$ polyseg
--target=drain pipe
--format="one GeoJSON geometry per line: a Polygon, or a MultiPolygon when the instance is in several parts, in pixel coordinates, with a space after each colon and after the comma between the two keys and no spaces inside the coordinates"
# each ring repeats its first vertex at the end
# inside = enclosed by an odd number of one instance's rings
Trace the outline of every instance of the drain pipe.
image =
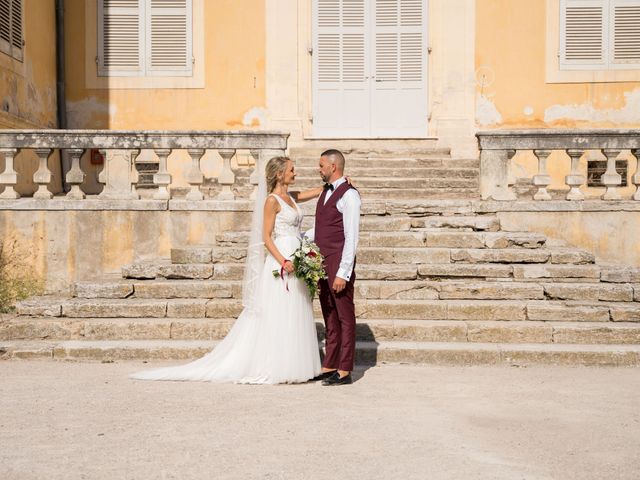
{"type": "MultiPolygon", "coordinates": [[[[56,74],[57,112],[57,125],[59,129],[67,129],[66,97],[65,90],[65,52],[64,11],[65,5],[63,0],[55,0],[55,6],[56,28],[56,74]]],[[[66,150],[61,150],[60,155],[60,169],[62,176],[62,187],[64,192],[68,192],[70,188],[66,181],[66,174],[71,168],[71,162],[66,150]]]]}

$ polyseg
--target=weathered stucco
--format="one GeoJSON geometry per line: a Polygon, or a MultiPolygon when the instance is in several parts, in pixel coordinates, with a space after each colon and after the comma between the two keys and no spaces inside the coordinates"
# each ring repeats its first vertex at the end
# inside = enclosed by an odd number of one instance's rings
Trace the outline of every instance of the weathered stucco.
{"type": "Polygon", "coordinates": [[[640,82],[578,83],[546,83],[546,44],[551,37],[546,24],[547,2],[526,0],[477,0],[476,5],[476,70],[482,72],[491,72],[491,82],[477,82],[477,94],[489,100],[501,117],[500,122],[496,121],[496,115],[487,117],[487,105],[482,102],[476,112],[476,121],[479,126],[492,128],[587,127],[640,127],[640,82]]]}
{"type": "Polygon", "coordinates": [[[185,245],[214,244],[216,234],[226,231],[247,229],[250,224],[250,212],[208,211],[143,211],[121,210],[104,211],[0,210],[0,239],[16,239],[30,254],[29,263],[38,277],[45,279],[45,292],[67,291],[74,281],[95,279],[118,275],[122,266],[133,261],[169,258],[171,248],[185,245]]]}
{"type": "Polygon", "coordinates": [[[55,51],[55,15],[54,2],[43,2],[39,0],[25,0],[23,27],[25,44],[23,62],[17,61],[4,53],[0,53],[0,128],[52,128],[56,126],[56,74],[55,51]]]}
{"type": "Polygon", "coordinates": [[[66,0],[66,16],[67,96],[70,128],[147,129],[234,129],[261,126],[262,116],[252,114],[247,125],[246,112],[265,106],[265,35],[265,3],[260,0],[220,0],[204,2],[204,58],[197,58],[195,62],[205,62],[205,88],[175,88],[90,89],[85,86],[85,68],[96,69],[95,63],[86,65],[85,50],[89,41],[96,41],[87,37],[85,10],[85,0],[66,0]]]}
{"type": "Polygon", "coordinates": [[[609,211],[595,212],[499,212],[498,216],[504,230],[520,231],[524,230],[543,233],[551,238],[563,240],[572,246],[583,248],[595,254],[598,262],[635,266],[640,266],[640,216],[640,212],[609,211]]]}

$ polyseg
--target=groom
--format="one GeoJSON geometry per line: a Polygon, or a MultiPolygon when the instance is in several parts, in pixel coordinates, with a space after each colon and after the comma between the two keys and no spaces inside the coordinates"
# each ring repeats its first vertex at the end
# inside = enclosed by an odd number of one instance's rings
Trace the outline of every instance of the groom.
{"type": "Polygon", "coordinates": [[[354,304],[355,254],[358,241],[361,200],[358,191],[347,182],[344,176],[345,158],[339,150],[330,149],[321,154],[319,165],[319,173],[325,183],[325,187],[317,203],[315,220],[314,239],[324,258],[325,268],[328,278],[320,281],[320,299],[325,325],[325,355],[321,373],[313,380],[322,380],[322,384],[327,386],[351,384],[355,352],[355,309],[354,304]]]}

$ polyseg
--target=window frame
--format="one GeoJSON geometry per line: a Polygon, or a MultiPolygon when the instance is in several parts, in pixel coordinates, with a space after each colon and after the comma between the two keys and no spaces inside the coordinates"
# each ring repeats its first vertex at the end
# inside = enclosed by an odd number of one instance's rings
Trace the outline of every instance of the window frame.
{"type": "MultiPolygon", "coordinates": [[[[590,69],[580,68],[561,68],[561,20],[562,10],[565,0],[546,0],[545,77],[546,83],[600,83],[633,82],[640,81],[640,67],[630,67],[626,64],[617,65],[616,68],[594,68],[590,69]]],[[[608,34],[604,41],[610,42],[608,34]]]]}
{"type": "Polygon", "coordinates": [[[97,36],[97,50],[96,61],[98,77],[106,78],[125,77],[148,78],[154,77],[158,78],[175,77],[193,77],[195,60],[194,51],[194,0],[186,0],[186,44],[186,56],[187,64],[184,68],[178,67],[173,67],[165,69],[156,68],[151,65],[151,57],[152,51],[150,30],[151,26],[152,9],[149,0],[138,0],[138,26],[139,36],[138,41],[139,61],[138,68],[113,68],[104,65],[104,34],[103,30],[105,9],[103,0],[97,0],[97,24],[96,28],[97,36]]]}
{"type": "Polygon", "coordinates": [[[24,49],[25,45],[24,36],[24,0],[6,0],[8,5],[9,13],[8,26],[9,24],[9,43],[5,40],[0,39],[0,51],[16,61],[23,62],[24,60],[24,49]],[[20,39],[20,47],[15,46],[13,36],[15,28],[14,29],[15,21],[13,12],[16,2],[20,7],[19,25],[20,39]]]}
{"type": "Polygon", "coordinates": [[[85,8],[85,30],[84,71],[85,85],[87,89],[108,90],[149,89],[204,89],[206,84],[205,79],[206,62],[205,49],[205,0],[192,0],[192,43],[194,64],[192,64],[193,72],[192,76],[98,76],[98,0],[86,1],[85,8]]]}

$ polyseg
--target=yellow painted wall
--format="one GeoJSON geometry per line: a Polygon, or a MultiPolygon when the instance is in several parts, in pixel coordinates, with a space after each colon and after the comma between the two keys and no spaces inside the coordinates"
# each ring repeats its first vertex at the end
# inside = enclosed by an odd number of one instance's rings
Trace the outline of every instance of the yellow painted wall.
{"type": "Polygon", "coordinates": [[[86,89],[85,68],[96,68],[95,64],[86,65],[85,50],[89,41],[95,42],[95,38],[88,38],[85,14],[86,0],[66,0],[67,105],[70,128],[148,129],[239,129],[259,126],[259,115],[246,114],[264,109],[265,101],[265,21],[264,0],[204,0],[204,59],[195,59],[205,63],[204,88],[174,89],[86,89]]]}
{"type": "Polygon", "coordinates": [[[545,71],[547,33],[547,2],[543,0],[478,0],[476,14],[476,81],[477,85],[476,122],[479,128],[534,128],[595,127],[636,128],[640,126],[640,82],[590,83],[546,83],[545,71]]]}
{"type": "Polygon", "coordinates": [[[55,45],[55,2],[39,0],[24,0],[23,28],[25,44],[23,62],[18,61],[5,54],[0,52],[0,128],[56,128],[56,68],[55,45]]]}

